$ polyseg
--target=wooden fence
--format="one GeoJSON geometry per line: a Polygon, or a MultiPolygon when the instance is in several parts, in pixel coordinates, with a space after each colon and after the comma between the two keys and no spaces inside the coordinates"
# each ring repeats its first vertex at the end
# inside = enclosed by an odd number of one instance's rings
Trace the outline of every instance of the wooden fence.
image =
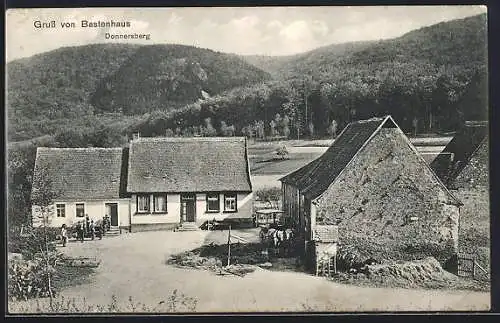
{"type": "Polygon", "coordinates": [[[475,258],[469,255],[458,255],[458,266],[457,275],[461,277],[467,277],[475,279],[489,279],[489,272],[482,267],[476,260],[475,258]]]}

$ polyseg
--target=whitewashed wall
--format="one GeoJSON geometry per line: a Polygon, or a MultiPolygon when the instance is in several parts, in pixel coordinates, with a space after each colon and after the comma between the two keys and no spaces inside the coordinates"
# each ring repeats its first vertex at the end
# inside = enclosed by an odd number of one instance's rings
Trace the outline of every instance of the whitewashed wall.
{"type": "MultiPolygon", "coordinates": [[[[75,201],[56,201],[50,210],[51,212],[49,223],[48,225],[52,227],[59,227],[63,224],[70,226],[77,221],[86,219],[83,217],[76,217],[76,204],[83,203],[85,210],[84,214],[88,214],[89,218],[95,221],[103,218],[106,213],[106,203],[118,203],[118,224],[121,226],[128,226],[130,223],[129,199],[118,199],[112,200],[75,201]],[[56,217],[56,204],[65,204],[65,217],[56,217]]],[[[35,205],[32,209],[33,219],[33,226],[39,226],[42,224],[39,218],[39,209],[35,205]]]]}
{"type": "MultiPolygon", "coordinates": [[[[180,194],[167,194],[167,213],[157,214],[152,213],[144,214],[137,214],[137,195],[133,193],[130,201],[131,217],[131,224],[147,224],[170,223],[180,223],[180,194]]],[[[153,210],[153,194],[150,194],[150,210],[153,210]]]]}

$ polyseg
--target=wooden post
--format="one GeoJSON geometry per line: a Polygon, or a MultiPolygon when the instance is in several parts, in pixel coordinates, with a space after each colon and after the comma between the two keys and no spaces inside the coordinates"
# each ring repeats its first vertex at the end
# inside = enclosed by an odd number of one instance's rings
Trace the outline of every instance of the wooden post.
{"type": "Polygon", "coordinates": [[[472,257],[472,278],[475,278],[476,276],[476,268],[475,263],[476,263],[474,259],[472,257]]]}
{"type": "Polygon", "coordinates": [[[229,224],[228,241],[228,251],[227,266],[231,265],[230,264],[230,260],[231,246],[230,248],[231,240],[231,224],[229,224]]]}
{"type": "Polygon", "coordinates": [[[336,254],[335,252],[334,259],[334,273],[336,274],[337,273],[336,258],[336,254]]]}

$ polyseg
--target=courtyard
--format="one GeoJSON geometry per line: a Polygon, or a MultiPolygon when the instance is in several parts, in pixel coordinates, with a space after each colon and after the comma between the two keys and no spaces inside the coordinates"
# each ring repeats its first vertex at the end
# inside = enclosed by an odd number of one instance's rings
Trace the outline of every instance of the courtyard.
{"type": "MultiPolygon", "coordinates": [[[[85,300],[87,304],[108,304],[114,296],[118,304],[127,304],[130,296],[135,300],[152,307],[166,301],[174,289],[197,300],[196,312],[270,312],[315,311],[341,312],[348,311],[407,311],[488,310],[490,306],[490,294],[486,292],[477,292],[461,290],[423,290],[363,287],[340,284],[300,272],[284,272],[259,269],[242,277],[232,275],[220,276],[208,271],[176,267],[165,263],[171,255],[194,249],[211,242],[222,243],[227,237],[227,232],[217,231],[199,231],[183,232],[158,231],[123,234],[101,240],[69,243],[67,247],[59,249],[69,256],[97,257],[101,262],[93,274],[81,284],[64,288],[59,295],[67,299],[85,300]]],[[[36,302],[32,300],[27,303],[22,302],[9,304],[9,312],[24,311],[36,302]]],[[[253,234],[247,230],[233,230],[239,237],[249,237],[253,234]]],[[[49,300],[43,299],[41,303],[49,300]]]]}

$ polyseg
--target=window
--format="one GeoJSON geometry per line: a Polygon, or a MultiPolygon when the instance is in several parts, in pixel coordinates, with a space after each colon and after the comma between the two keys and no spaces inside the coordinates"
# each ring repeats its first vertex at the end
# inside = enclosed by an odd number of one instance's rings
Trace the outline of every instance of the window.
{"type": "Polygon", "coordinates": [[[225,194],[224,197],[224,211],[227,212],[236,212],[237,210],[237,203],[236,194],[232,193],[228,194],[225,194]]]}
{"type": "Polygon", "coordinates": [[[153,200],[154,208],[154,213],[167,213],[167,196],[165,195],[155,195],[153,200]]]}
{"type": "Polygon", "coordinates": [[[148,195],[138,195],[137,198],[137,212],[140,213],[148,213],[150,209],[150,196],[148,195]]]}
{"type": "Polygon", "coordinates": [[[85,208],[83,203],[78,203],[80,204],[76,204],[76,217],[84,217],[85,213],[85,208]]]}
{"type": "Polygon", "coordinates": [[[206,211],[207,213],[214,212],[219,212],[220,210],[220,206],[219,193],[208,193],[206,196],[206,207],[207,205],[206,211]]]}
{"type": "Polygon", "coordinates": [[[57,217],[65,217],[65,204],[56,204],[56,209],[57,217]]]}

